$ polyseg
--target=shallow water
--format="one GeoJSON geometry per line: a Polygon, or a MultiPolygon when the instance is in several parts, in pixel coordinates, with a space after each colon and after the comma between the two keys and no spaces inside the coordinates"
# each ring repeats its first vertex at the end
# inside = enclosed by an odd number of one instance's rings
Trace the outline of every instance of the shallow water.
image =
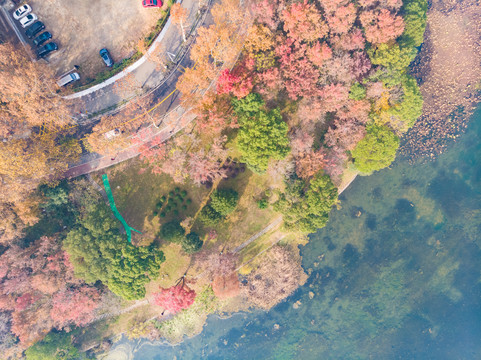
{"type": "Polygon", "coordinates": [[[481,142],[481,111],[477,111],[465,135],[433,163],[411,165],[400,159],[392,167],[369,177],[359,177],[341,196],[342,209],[332,212],[328,226],[312,236],[309,244],[302,249],[304,267],[312,272],[308,282],[285,301],[267,313],[238,314],[225,321],[211,316],[201,335],[173,347],[162,345],[153,346],[145,342],[124,342],[123,346],[130,345],[133,359],[434,359],[481,359],[481,142]]]}

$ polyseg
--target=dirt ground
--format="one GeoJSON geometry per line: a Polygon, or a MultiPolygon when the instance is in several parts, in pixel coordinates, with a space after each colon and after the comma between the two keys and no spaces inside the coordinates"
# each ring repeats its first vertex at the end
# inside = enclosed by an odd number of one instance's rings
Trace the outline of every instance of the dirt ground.
{"type": "Polygon", "coordinates": [[[52,33],[53,39],[59,46],[59,51],[49,57],[49,61],[59,75],[77,65],[81,66],[80,75],[85,78],[93,76],[106,68],[98,53],[101,48],[107,48],[116,63],[117,62],[131,55],[135,52],[137,42],[151,31],[160,16],[160,9],[144,9],[141,4],[141,0],[29,0],[32,10],[46,26],[46,30],[52,33]]]}

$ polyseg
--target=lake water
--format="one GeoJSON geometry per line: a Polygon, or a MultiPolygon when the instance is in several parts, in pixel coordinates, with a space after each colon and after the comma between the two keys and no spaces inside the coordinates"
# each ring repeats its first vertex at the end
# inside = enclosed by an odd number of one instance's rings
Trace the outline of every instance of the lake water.
{"type": "Polygon", "coordinates": [[[392,167],[368,177],[359,177],[341,196],[342,209],[332,212],[328,226],[312,236],[309,244],[302,249],[304,267],[312,272],[309,280],[290,297],[270,311],[235,315],[226,321],[211,315],[202,334],[174,347],[163,345],[152,346],[144,342],[123,342],[131,349],[134,359],[422,359],[481,359],[481,141],[481,111],[477,112],[465,134],[433,163],[411,165],[400,159],[392,167]]]}

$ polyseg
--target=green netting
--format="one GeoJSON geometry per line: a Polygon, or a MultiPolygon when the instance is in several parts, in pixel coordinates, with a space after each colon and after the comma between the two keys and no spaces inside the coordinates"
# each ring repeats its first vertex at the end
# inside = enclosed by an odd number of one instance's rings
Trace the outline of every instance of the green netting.
{"type": "Polygon", "coordinates": [[[105,190],[106,191],[110,206],[116,218],[121,222],[125,229],[128,238],[129,244],[131,241],[131,232],[132,230],[141,234],[141,232],[129,226],[116,207],[115,203],[109,182],[107,174],[103,174],[102,178],[105,190]]]}

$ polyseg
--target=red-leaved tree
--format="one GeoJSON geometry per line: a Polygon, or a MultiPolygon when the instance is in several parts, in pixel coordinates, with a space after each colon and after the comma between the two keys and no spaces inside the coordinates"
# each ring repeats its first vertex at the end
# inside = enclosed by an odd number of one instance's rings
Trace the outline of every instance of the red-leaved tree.
{"type": "Polygon", "coordinates": [[[402,17],[391,13],[388,9],[382,9],[379,11],[366,11],[361,14],[360,17],[361,22],[365,30],[366,40],[374,44],[385,43],[395,39],[403,33],[404,29],[404,21],[402,17]]]}
{"type": "Polygon", "coordinates": [[[59,329],[72,324],[79,326],[83,326],[91,322],[94,318],[94,310],[98,307],[100,299],[100,295],[97,289],[85,285],[78,287],[65,289],[55,294],[52,299],[52,307],[50,315],[56,326],[59,329]]]}
{"type": "Polygon", "coordinates": [[[178,284],[167,289],[161,288],[159,292],[154,294],[153,297],[154,297],[153,302],[157,305],[163,307],[165,311],[172,313],[176,313],[181,310],[189,308],[193,303],[195,299],[196,295],[195,291],[188,288],[185,284],[183,278],[178,284]]]}

